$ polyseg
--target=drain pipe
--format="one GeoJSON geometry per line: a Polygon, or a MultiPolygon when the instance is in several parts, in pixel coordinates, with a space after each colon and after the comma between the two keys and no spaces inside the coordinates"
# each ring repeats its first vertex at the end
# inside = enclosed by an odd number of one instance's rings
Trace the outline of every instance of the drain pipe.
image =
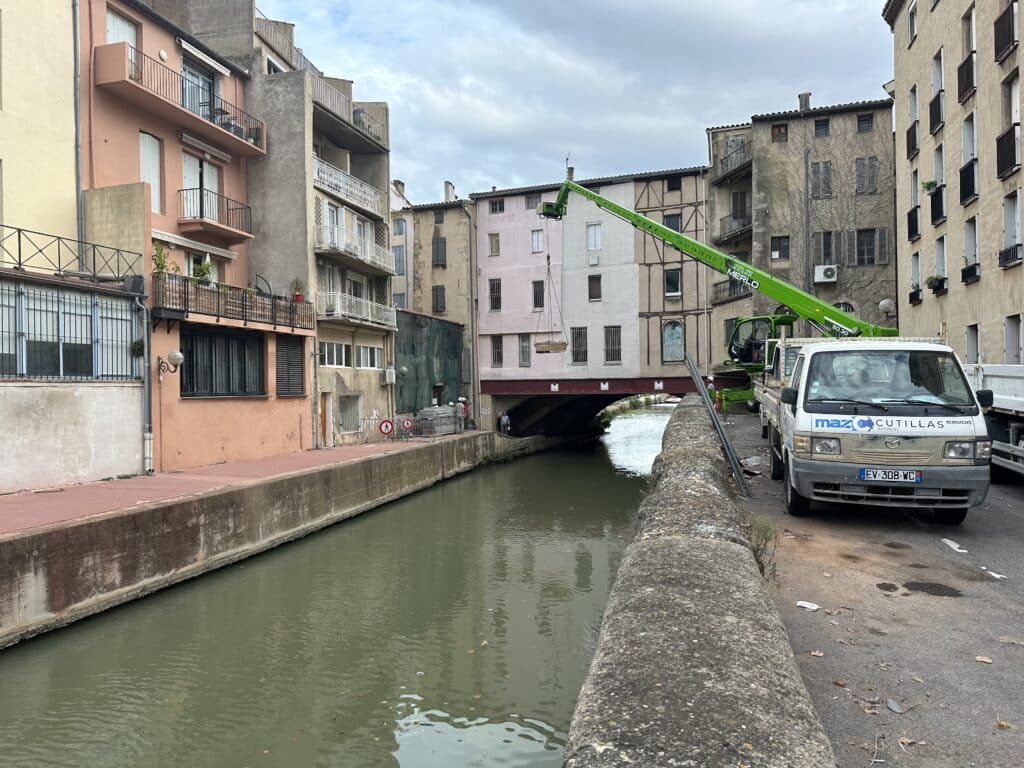
{"type": "Polygon", "coordinates": [[[82,150],[80,117],[81,109],[81,77],[80,54],[79,13],[79,0],[71,0],[73,43],[73,102],[75,145],[74,149],[75,171],[75,184],[76,214],[77,232],[76,237],[79,242],[84,241],[84,218],[81,163],[81,154],[82,150]]]}
{"type": "Polygon", "coordinates": [[[135,306],[142,316],[145,327],[142,337],[144,346],[143,365],[143,469],[145,474],[153,474],[152,398],[151,393],[151,331],[148,308],[141,302],[140,297],[136,295],[134,299],[135,306]]]}

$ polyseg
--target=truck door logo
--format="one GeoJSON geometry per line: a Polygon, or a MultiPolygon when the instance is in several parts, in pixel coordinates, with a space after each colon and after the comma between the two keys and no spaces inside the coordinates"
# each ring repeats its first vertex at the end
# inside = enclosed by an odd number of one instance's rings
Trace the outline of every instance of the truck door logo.
{"type": "Polygon", "coordinates": [[[857,421],[857,428],[862,429],[867,431],[871,431],[874,427],[874,423],[872,419],[868,418],[862,418],[857,421]]]}

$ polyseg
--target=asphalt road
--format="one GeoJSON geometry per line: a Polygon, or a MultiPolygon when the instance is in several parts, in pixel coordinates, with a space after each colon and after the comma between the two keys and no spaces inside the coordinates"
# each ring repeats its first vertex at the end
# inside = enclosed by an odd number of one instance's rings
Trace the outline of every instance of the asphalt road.
{"type": "Polygon", "coordinates": [[[993,485],[984,506],[973,508],[962,526],[941,526],[930,521],[928,513],[815,504],[810,517],[796,519],[785,514],[781,484],[767,478],[767,442],[761,439],[757,415],[734,413],[725,419],[739,457],[761,456],[761,475],[749,478],[754,496],[750,510],[772,521],[778,533],[771,590],[791,640],[797,661],[842,767],[1017,768],[1024,765],[1024,483],[993,485]],[[797,607],[797,601],[810,601],[821,607],[813,613],[797,607]]]}

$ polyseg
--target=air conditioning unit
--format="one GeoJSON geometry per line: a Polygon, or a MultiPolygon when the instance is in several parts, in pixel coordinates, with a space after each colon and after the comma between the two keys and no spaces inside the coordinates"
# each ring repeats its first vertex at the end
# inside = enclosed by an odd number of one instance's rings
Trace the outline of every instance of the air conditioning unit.
{"type": "Polygon", "coordinates": [[[831,283],[837,282],[837,265],[815,265],[814,284],[831,283]]]}
{"type": "Polygon", "coordinates": [[[598,266],[600,262],[599,255],[595,254],[590,254],[588,260],[589,266],[598,266]]]}
{"type": "Polygon", "coordinates": [[[387,368],[382,371],[382,382],[385,384],[396,384],[396,370],[393,368],[387,368]]]}

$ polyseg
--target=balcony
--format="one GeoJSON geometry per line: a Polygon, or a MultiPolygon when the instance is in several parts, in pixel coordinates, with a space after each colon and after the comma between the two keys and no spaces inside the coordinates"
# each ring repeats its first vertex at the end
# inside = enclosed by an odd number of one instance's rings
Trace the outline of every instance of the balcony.
{"type": "Polygon", "coordinates": [[[907,212],[907,225],[908,241],[914,241],[920,237],[919,217],[920,209],[920,205],[915,205],[907,212]]]}
{"type": "Polygon", "coordinates": [[[1020,168],[1020,123],[1014,123],[1003,133],[997,138],[996,159],[997,176],[1001,179],[1010,175],[1020,168]]]}
{"type": "Polygon", "coordinates": [[[975,61],[976,53],[972,50],[958,67],[957,73],[958,91],[958,100],[960,104],[964,102],[976,91],[975,70],[975,61]]]}
{"type": "Polygon", "coordinates": [[[948,291],[948,277],[944,276],[934,276],[927,279],[926,283],[928,288],[937,296],[945,295],[948,291]]]}
{"type": "Polygon", "coordinates": [[[384,327],[393,330],[397,329],[397,318],[395,308],[380,304],[344,293],[332,292],[317,292],[317,316],[322,320],[338,320],[362,322],[384,327]]]}
{"type": "Polygon", "coordinates": [[[383,219],[387,218],[383,195],[380,190],[319,158],[314,158],[314,184],[321,189],[360,209],[365,212],[383,219]]]}
{"type": "Polygon", "coordinates": [[[946,220],[945,192],[946,188],[944,184],[940,184],[934,189],[930,193],[931,224],[936,225],[946,220]]]}
{"type": "Polygon", "coordinates": [[[748,284],[733,280],[727,280],[714,283],[712,287],[712,304],[719,304],[724,303],[753,294],[752,289],[748,284]]]}
{"type": "Polygon", "coordinates": [[[194,188],[178,190],[179,229],[183,233],[204,235],[225,245],[234,245],[252,239],[251,208],[247,205],[233,200],[208,189],[194,188]]]}
{"type": "Polygon", "coordinates": [[[1017,0],[1012,0],[994,21],[994,50],[996,62],[1002,62],[1018,44],[1018,5],[1017,0]]]}
{"type": "MultiPolygon", "coordinates": [[[[968,284],[974,283],[980,280],[980,265],[976,260],[961,269],[961,283],[968,284]]],[[[976,254],[972,257],[976,259],[976,254]]]]}
{"type": "Polygon", "coordinates": [[[117,94],[147,111],[175,123],[188,131],[217,144],[234,154],[252,156],[265,154],[266,133],[264,124],[247,112],[194,83],[187,81],[177,72],[126,43],[115,43],[96,47],[94,51],[94,71],[96,85],[117,94]]]}
{"type": "Polygon", "coordinates": [[[717,235],[714,239],[717,244],[739,239],[750,231],[752,224],[751,209],[744,211],[731,213],[721,218],[717,235]]]}
{"type": "Polygon", "coordinates": [[[940,89],[933,97],[929,104],[929,128],[931,134],[935,134],[944,125],[944,90],[940,89]]]}
{"type": "Polygon", "coordinates": [[[914,305],[918,305],[922,303],[922,292],[920,288],[915,288],[909,292],[908,296],[908,300],[909,304],[914,305]]]}
{"type": "Polygon", "coordinates": [[[61,237],[0,224],[0,269],[13,269],[35,274],[92,281],[112,281],[139,274],[143,268],[143,258],[140,253],[61,237]]]}
{"type": "Polygon", "coordinates": [[[314,103],[328,112],[347,126],[354,127],[363,139],[370,139],[373,143],[367,143],[364,149],[369,149],[376,145],[386,147],[388,142],[387,126],[358,106],[354,107],[350,98],[336,88],[323,76],[310,71],[312,87],[312,96],[314,103]]]}
{"type": "Polygon", "coordinates": [[[722,184],[737,180],[749,173],[752,163],[751,141],[747,141],[715,162],[710,181],[714,184],[722,184]]]}
{"type": "Polygon", "coordinates": [[[1021,244],[1013,244],[1000,250],[998,254],[998,266],[1003,269],[1016,266],[1022,263],[1022,248],[1021,244]]]}
{"type": "Polygon", "coordinates": [[[295,46],[289,36],[284,33],[278,23],[268,18],[263,12],[256,7],[255,11],[256,15],[254,28],[257,35],[261,38],[280,56],[296,70],[305,70],[317,75],[323,76],[323,72],[313,65],[305,56],[300,49],[295,46]]]}
{"type": "Polygon", "coordinates": [[[918,133],[919,121],[915,119],[906,130],[906,153],[907,159],[912,159],[917,155],[919,150],[918,143],[918,133]]]}
{"type": "Polygon", "coordinates": [[[313,306],[310,302],[296,302],[290,297],[273,295],[223,284],[201,282],[195,278],[169,273],[153,273],[152,278],[152,314],[155,319],[182,320],[198,315],[254,323],[312,330],[316,327],[313,306]]]}
{"type": "Polygon", "coordinates": [[[978,162],[977,158],[973,158],[963,165],[959,171],[960,191],[960,204],[966,205],[978,198],[978,184],[977,176],[978,162]]]}
{"type": "Polygon", "coordinates": [[[341,226],[335,225],[322,225],[315,228],[315,250],[319,253],[342,255],[353,259],[358,267],[369,267],[377,272],[389,275],[396,275],[394,254],[390,250],[367,239],[341,226]]]}

